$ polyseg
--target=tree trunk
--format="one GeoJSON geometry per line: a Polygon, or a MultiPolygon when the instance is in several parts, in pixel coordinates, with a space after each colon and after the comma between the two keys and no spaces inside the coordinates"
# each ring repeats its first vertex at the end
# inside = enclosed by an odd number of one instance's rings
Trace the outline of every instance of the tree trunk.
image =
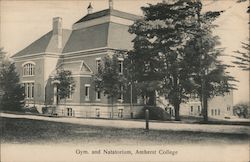
{"type": "Polygon", "coordinates": [[[112,104],[111,117],[113,120],[114,110],[114,97],[111,98],[112,102],[111,100],[112,104]]]}
{"type": "Polygon", "coordinates": [[[68,113],[66,109],[66,97],[64,100],[64,109],[66,112],[66,115],[69,115],[67,113],[68,113]]]}
{"type": "Polygon", "coordinates": [[[204,122],[207,122],[208,120],[208,104],[207,100],[208,100],[206,93],[206,88],[205,90],[206,84],[204,77],[205,75],[205,70],[204,73],[201,75],[203,75],[202,80],[202,86],[201,84],[202,88],[201,86],[202,90],[202,94],[201,92],[202,96],[202,100],[203,112],[203,118],[204,122]]]}
{"type": "Polygon", "coordinates": [[[206,123],[208,120],[208,100],[206,96],[204,94],[203,101],[203,118],[206,123]]]}
{"type": "Polygon", "coordinates": [[[174,75],[173,79],[174,83],[174,87],[173,87],[175,92],[174,97],[174,102],[175,116],[175,121],[180,121],[180,113],[179,115],[180,104],[179,99],[180,101],[179,96],[180,94],[179,93],[178,80],[177,75],[174,75]]]}
{"type": "Polygon", "coordinates": [[[175,121],[180,121],[180,113],[179,115],[180,104],[176,102],[174,105],[175,113],[175,121]]]}

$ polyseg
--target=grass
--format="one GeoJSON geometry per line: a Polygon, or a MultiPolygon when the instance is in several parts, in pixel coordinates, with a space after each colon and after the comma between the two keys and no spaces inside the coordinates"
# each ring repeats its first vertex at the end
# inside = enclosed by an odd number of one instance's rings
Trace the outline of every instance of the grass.
{"type": "Polygon", "coordinates": [[[241,144],[248,143],[249,139],[249,135],[239,134],[211,133],[194,132],[186,131],[168,131],[154,130],[147,132],[142,129],[125,129],[105,127],[89,126],[74,124],[59,123],[55,122],[35,120],[26,119],[18,118],[19,119],[11,118],[7,118],[1,117],[1,143],[15,143],[22,144],[20,143],[31,144],[46,144],[50,143],[57,144],[69,144],[90,145],[99,144],[122,145],[157,145],[180,144],[241,144]]]}

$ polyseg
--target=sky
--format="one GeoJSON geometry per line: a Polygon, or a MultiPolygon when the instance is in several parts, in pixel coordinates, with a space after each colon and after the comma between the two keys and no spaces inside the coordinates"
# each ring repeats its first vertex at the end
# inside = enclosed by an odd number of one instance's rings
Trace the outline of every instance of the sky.
{"type": "MultiPolygon", "coordinates": [[[[0,47],[4,47],[4,49],[8,54],[10,56],[21,50],[52,29],[52,17],[62,17],[63,24],[63,28],[71,29],[72,24],[87,14],[87,8],[90,2],[91,2],[95,12],[108,8],[108,0],[71,0],[52,0],[50,1],[46,0],[40,1],[38,0],[34,1],[30,0],[26,1],[20,0],[0,0],[0,47]]],[[[214,1],[210,0],[204,0],[204,10],[226,10],[215,22],[218,26],[213,33],[217,35],[221,38],[221,47],[225,48],[224,53],[228,55],[235,55],[233,51],[239,50],[241,47],[241,42],[246,42],[249,38],[249,27],[247,23],[249,18],[246,12],[248,3],[236,3],[235,0],[218,0],[214,1]]],[[[234,103],[244,102],[249,101],[249,72],[243,72],[236,68],[229,69],[232,76],[234,76],[239,82],[237,83],[238,89],[234,91],[234,103]]],[[[140,7],[147,5],[147,3],[155,4],[161,0],[114,0],[114,8],[123,11],[139,15],[142,15],[140,7]]],[[[221,58],[227,63],[230,63],[232,59],[230,57],[221,58]]]]}

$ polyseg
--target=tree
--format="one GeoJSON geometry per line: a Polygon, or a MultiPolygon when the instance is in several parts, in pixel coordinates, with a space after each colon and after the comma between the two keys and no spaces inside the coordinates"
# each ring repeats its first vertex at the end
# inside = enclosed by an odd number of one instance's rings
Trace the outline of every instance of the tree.
{"type": "MultiPolygon", "coordinates": [[[[204,99],[202,101],[206,102],[211,95],[204,96],[205,82],[205,69],[209,69],[214,64],[217,70],[213,70],[214,76],[214,80],[210,80],[208,85],[213,85],[213,88],[206,88],[209,94],[213,94],[224,93],[229,87],[228,80],[233,78],[225,75],[226,65],[222,65],[217,59],[220,50],[214,50],[214,49],[218,42],[211,34],[213,27],[216,27],[211,23],[222,13],[209,11],[202,14],[202,4],[199,0],[195,1],[178,0],[170,3],[160,3],[146,7],[142,7],[144,18],[135,22],[130,28],[129,32],[136,35],[134,41],[134,48],[130,53],[130,58],[134,64],[135,68],[135,78],[143,87],[141,89],[146,91],[146,95],[150,94],[151,98],[155,97],[155,92],[157,91],[168,98],[169,102],[175,107],[175,120],[180,120],[179,111],[181,103],[189,100],[190,94],[199,92],[204,99]],[[197,51],[188,47],[193,44],[197,51]],[[210,52],[215,54],[209,57],[210,52]]],[[[205,110],[207,103],[204,104],[205,110]]]]}
{"type": "MultiPolygon", "coordinates": [[[[243,52],[238,50],[236,51],[235,52],[236,56],[232,56],[235,58],[235,61],[231,62],[234,63],[239,68],[243,70],[244,71],[249,71],[250,69],[250,44],[248,43],[243,43],[242,41],[242,47],[244,51],[243,52]]],[[[247,2],[247,0],[239,0],[237,1],[238,3],[247,2]]],[[[250,6],[248,6],[248,8],[246,12],[248,13],[246,14],[250,14],[250,6]]],[[[250,24],[250,22],[247,23],[250,24]]]]}
{"type": "Polygon", "coordinates": [[[232,57],[236,58],[234,59],[236,60],[231,62],[235,64],[236,65],[238,65],[236,66],[244,71],[250,71],[250,44],[244,43],[242,41],[242,49],[245,51],[238,51],[240,50],[235,51],[235,55],[236,54],[238,55],[232,57]]]}
{"type": "Polygon", "coordinates": [[[218,36],[213,36],[212,30],[216,26],[211,23],[220,15],[222,11],[218,12],[211,12],[211,11],[201,14],[202,7],[202,3],[198,2],[199,8],[196,13],[197,17],[196,26],[196,30],[193,30],[194,38],[190,41],[186,47],[186,51],[192,58],[188,64],[190,66],[186,68],[190,68],[193,74],[192,77],[196,85],[194,90],[195,90],[201,101],[203,109],[203,113],[204,121],[208,121],[208,99],[218,95],[223,95],[233,89],[235,89],[235,85],[232,83],[235,81],[234,77],[230,76],[226,69],[233,66],[225,64],[218,58],[222,56],[223,51],[224,50],[216,47],[220,44],[218,36]]]}
{"type": "Polygon", "coordinates": [[[179,111],[181,103],[187,101],[189,98],[192,85],[190,78],[191,73],[188,68],[185,67],[187,63],[185,59],[188,58],[184,50],[188,41],[194,37],[192,31],[196,27],[195,21],[196,21],[195,17],[196,13],[200,6],[195,2],[181,0],[171,3],[159,3],[155,5],[150,5],[147,7],[142,7],[144,14],[144,19],[138,21],[131,26],[129,31],[137,37],[133,40],[135,49],[130,52],[130,59],[134,62],[135,68],[135,77],[140,84],[141,82],[143,95],[150,97],[152,102],[147,103],[153,106],[155,103],[155,93],[157,91],[166,96],[175,109],[175,120],[180,120],[179,111]]]}
{"type": "Polygon", "coordinates": [[[58,81],[57,90],[57,95],[58,95],[60,99],[64,99],[66,104],[66,101],[67,97],[68,97],[74,92],[75,88],[75,82],[73,77],[72,76],[72,72],[68,70],[63,70],[65,69],[61,68],[57,70],[57,74],[54,78],[54,81],[58,81]]]}
{"type": "Polygon", "coordinates": [[[23,108],[24,102],[24,97],[25,97],[24,93],[24,89],[19,82],[19,76],[16,71],[16,69],[14,63],[9,62],[11,61],[6,60],[4,55],[5,53],[1,47],[0,51],[1,59],[0,78],[0,90],[2,94],[2,95],[0,98],[0,108],[1,110],[16,111],[21,111],[21,108],[23,108]]]}
{"type": "Polygon", "coordinates": [[[125,58],[124,53],[122,52],[117,51],[116,53],[111,56],[106,56],[103,61],[103,64],[100,65],[98,71],[98,72],[95,76],[94,81],[96,89],[96,91],[99,91],[104,93],[104,95],[108,95],[107,96],[110,100],[111,98],[112,106],[111,118],[113,118],[114,114],[113,106],[114,102],[118,97],[118,96],[122,95],[125,90],[126,90],[127,86],[126,87],[127,80],[125,77],[124,72],[125,74],[124,70],[123,72],[120,71],[119,58],[125,58]]]}
{"type": "Polygon", "coordinates": [[[226,72],[226,69],[231,66],[224,64],[218,59],[222,54],[222,50],[215,47],[218,45],[218,38],[211,35],[204,35],[200,38],[190,43],[187,52],[192,53],[192,57],[193,59],[189,61],[193,63],[193,67],[192,63],[189,63],[190,67],[186,67],[193,70],[193,80],[195,83],[194,93],[198,95],[202,104],[202,110],[204,121],[208,121],[208,100],[218,95],[223,95],[228,92],[234,89],[235,85],[232,83],[236,80],[226,72]],[[204,44],[202,45],[198,43],[202,38],[204,44]],[[202,46],[206,44],[206,46],[202,46]]]}

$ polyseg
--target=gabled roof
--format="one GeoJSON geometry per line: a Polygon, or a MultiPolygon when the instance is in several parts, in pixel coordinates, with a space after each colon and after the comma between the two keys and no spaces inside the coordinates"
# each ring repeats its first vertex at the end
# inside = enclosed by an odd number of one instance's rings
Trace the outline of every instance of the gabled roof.
{"type": "Polygon", "coordinates": [[[105,10],[104,10],[97,12],[89,14],[88,14],[76,22],[75,24],[90,20],[98,18],[105,16],[110,15],[126,19],[133,20],[133,21],[141,18],[142,17],[132,14],[128,13],[113,9],[107,9],[105,10]]]}
{"type": "Polygon", "coordinates": [[[86,76],[86,74],[89,75],[93,74],[92,70],[89,67],[83,60],[78,60],[80,61],[68,62],[64,62],[62,63],[58,66],[57,67],[52,73],[51,75],[56,75],[56,69],[64,68],[62,69],[66,70],[70,70],[71,71],[73,75],[85,74],[86,76]]]}
{"type": "Polygon", "coordinates": [[[32,54],[42,53],[47,52],[58,52],[58,53],[62,51],[64,46],[65,46],[66,42],[67,42],[71,32],[71,30],[65,29],[63,29],[62,36],[62,48],[56,48],[56,41],[53,37],[52,31],[49,32],[44,35],[35,41],[25,48],[19,52],[12,56],[12,58],[29,55],[32,54]]]}

